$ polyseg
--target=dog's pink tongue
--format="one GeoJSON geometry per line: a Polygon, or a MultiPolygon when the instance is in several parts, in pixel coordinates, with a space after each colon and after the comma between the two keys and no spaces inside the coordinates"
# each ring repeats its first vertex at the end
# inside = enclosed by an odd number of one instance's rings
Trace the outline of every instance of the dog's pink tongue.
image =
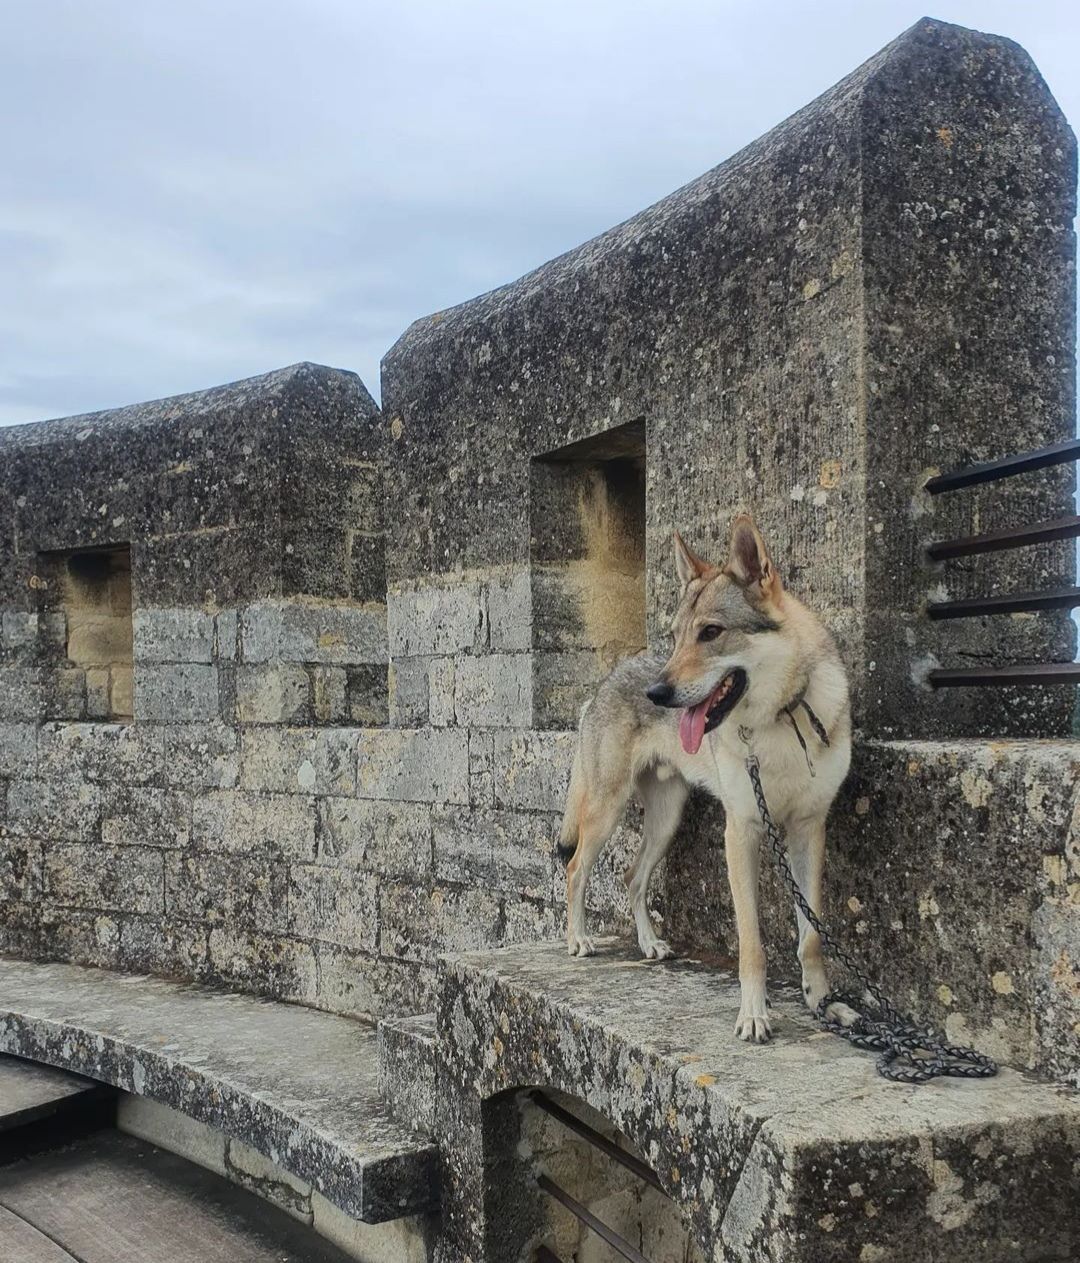
{"type": "Polygon", "coordinates": [[[709,699],[706,701],[685,709],[681,713],[679,724],[679,735],[683,750],[689,754],[696,754],[702,744],[707,718],[709,699]]]}

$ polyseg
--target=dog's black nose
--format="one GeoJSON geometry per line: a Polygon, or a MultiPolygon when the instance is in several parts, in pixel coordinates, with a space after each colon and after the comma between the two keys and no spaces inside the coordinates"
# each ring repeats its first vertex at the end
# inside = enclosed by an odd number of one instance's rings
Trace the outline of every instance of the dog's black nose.
{"type": "Polygon", "coordinates": [[[674,688],[670,684],[660,681],[651,685],[646,691],[646,696],[655,704],[661,706],[665,706],[669,704],[675,692],[674,688]]]}

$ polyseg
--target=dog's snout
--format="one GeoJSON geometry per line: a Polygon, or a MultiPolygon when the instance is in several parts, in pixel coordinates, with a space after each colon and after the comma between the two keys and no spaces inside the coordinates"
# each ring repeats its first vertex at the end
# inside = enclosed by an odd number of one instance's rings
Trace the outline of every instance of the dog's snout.
{"type": "Polygon", "coordinates": [[[673,686],[663,680],[653,683],[646,691],[646,696],[655,704],[659,706],[666,706],[670,704],[675,692],[673,686]]]}

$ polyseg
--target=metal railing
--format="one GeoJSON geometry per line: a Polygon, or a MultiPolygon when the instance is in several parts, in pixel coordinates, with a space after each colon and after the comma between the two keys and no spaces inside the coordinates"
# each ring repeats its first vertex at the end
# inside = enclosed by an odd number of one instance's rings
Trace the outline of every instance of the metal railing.
{"type": "MultiPolygon", "coordinates": [[[[655,1172],[646,1163],[564,1108],[542,1091],[535,1090],[528,1094],[533,1104],[652,1187],[664,1192],[655,1172]]],[[[537,1187],[558,1202],[583,1224],[603,1240],[621,1257],[631,1263],[649,1263],[648,1259],[631,1243],[603,1222],[585,1206],[543,1172],[537,1178],[537,1187]]],[[[535,1255],[535,1263],[563,1263],[549,1247],[541,1245],[535,1255]]]]}
{"type": "MultiPolygon", "coordinates": [[[[1080,460],[1080,437],[993,461],[974,464],[928,479],[925,488],[932,496],[1080,460]]],[[[1068,515],[1061,518],[964,537],[931,542],[926,548],[927,555],[934,562],[1080,537],[1080,515],[1068,515]]],[[[992,687],[1080,683],[1080,662],[1011,664],[994,667],[931,670],[928,682],[934,687],[992,687]]],[[[1038,592],[1025,592],[930,603],[926,609],[929,619],[939,620],[1080,608],[1080,587],[1070,586],[1038,592]]]]}

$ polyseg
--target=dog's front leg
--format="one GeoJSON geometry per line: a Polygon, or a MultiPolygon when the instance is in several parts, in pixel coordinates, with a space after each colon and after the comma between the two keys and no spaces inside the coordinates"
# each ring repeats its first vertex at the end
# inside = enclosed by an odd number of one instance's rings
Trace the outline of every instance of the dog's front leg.
{"type": "Polygon", "coordinates": [[[725,844],[728,873],[735,911],[738,937],[739,969],[741,1003],[735,1033],[741,1039],[764,1044],[771,1036],[766,985],[766,958],[760,931],[759,914],[760,829],[754,824],[729,817],[725,831],[725,844]]]}
{"type": "MultiPolygon", "coordinates": [[[[823,904],[822,892],[826,842],[826,820],[822,817],[791,826],[787,838],[789,859],[794,879],[813,912],[820,917],[823,904]]],[[[806,919],[796,904],[799,938],[798,954],[802,972],[802,989],[806,1004],[814,1013],[829,990],[820,937],[806,919]]],[[[833,1003],[828,1008],[826,1016],[846,1026],[853,1024],[858,1015],[845,1003],[833,1003]]]]}

